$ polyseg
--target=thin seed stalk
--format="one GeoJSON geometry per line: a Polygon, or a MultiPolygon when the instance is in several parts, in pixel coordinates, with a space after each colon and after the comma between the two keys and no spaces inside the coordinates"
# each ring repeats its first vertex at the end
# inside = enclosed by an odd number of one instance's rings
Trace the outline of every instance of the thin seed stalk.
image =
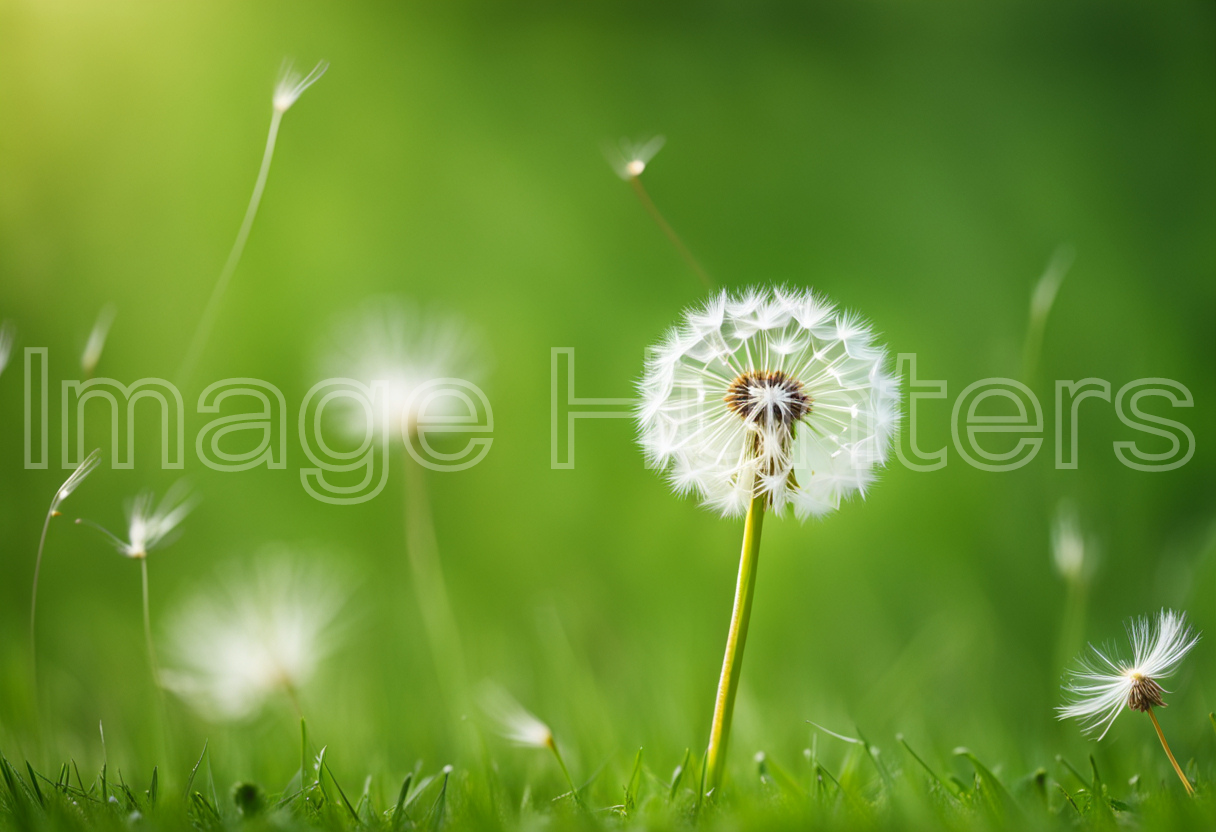
{"type": "Polygon", "coordinates": [[[160,675],[153,641],[150,620],[149,585],[147,563],[147,556],[139,557],[141,565],[142,591],[143,620],[146,648],[154,683],[158,690],[160,685],[160,675]]]}
{"type": "Polygon", "coordinates": [[[36,627],[36,614],[37,596],[41,562],[50,522],[57,512],[53,504],[46,515],[38,547],[33,578],[30,617],[30,628],[31,658],[35,691],[37,690],[36,627]]]}
{"type": "Polygon", "coordinates": [[[707,774],[708,788],[713,789],[718,787],[722,779],[735,700],[740,677],[744,650],[753,600],[766,500],[764,495],[753,496],[746,518],[740,564],[733,610],[716,700],[708,750],[707,774]]]}
{"type": "Polygon", "coordinates": [[[1150,718],[1165,752],[1169,760],[1189,795],[1194,795],[1195,791],[1176,760],[1167,742],[1160,725],[1151,707],[1146,712],[1150,718]]]}

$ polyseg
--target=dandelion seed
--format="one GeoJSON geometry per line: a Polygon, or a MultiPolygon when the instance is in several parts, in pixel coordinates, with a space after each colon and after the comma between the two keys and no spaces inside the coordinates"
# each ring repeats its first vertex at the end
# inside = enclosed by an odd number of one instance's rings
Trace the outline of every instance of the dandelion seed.
{"type": "Polygon", "coordinates": [[[606,146],[605,155],[613,169],[621,179],[628,181],[640,176],[665,143],[665,136],[657,135],[647,140],[636,142],[622,139],[617,146],[606,146]]]}
{"type": "Polygon", "coordinates": [[[327,61],[319,61],[307,75],[302,75],[294,70],[291,60],[286,60],[281,71],[279,80],[276,85],[273,96],[273,105],[276,112],[285,113],[300,97],[306,90],[320,79],[328,69],[329,65],[327,61]]]}
{"type": "Polygon", "coordinates": [[[519,746],[549,750],[553,753],[577,803],[582,806],[582,800],[568,770],[549,726],[522,706],[504,688],[492,683],[483,683],[480,694],[482,710],[493,724],[495,731],[502,737],[519,746]]]}
{"type": "Polygon", "coordinates": [[[184,383],[190,377],[200,357],[217,318],[221,301],[243,254],[266,184],[283,115],[309,87],[322,77],[328,68],[328,62],[320,61],[308,75],[302,77],[292,69],[291,61],[285,61],[272,97],[272,115],[263,156],[253,191],[235,241],[201,316],[178,373],[178,381],[184,383]]]}
{"type": "Polygon", "coordinates": [[[260,711],[272,696],[285,695],[299,712],[298,692],[311,681],[323,661],[337,645],[336,622],[346,597],[342,581],[313,563],[304,563],[284,550],[270,550],[252,567],[231,571],[217,589],[198,596],[181,610],[169,625],[168,652],[170,667],[161,675],[166,688],[175,693],[206,719],[224,722],[248,719],[260,711]]]}
{"type": "Polygon", "coordinates": [[[1075,250],[1070,246],[1065,245],[1058,248],[1054,253],[1044,272],[1036,283],[1031,297],[1027,333],[1023,353],[1023,376],[1027,382],[1033,381],[1036,372],[1046,325],[1048,317],[1060,287],[1071,266],[1075,256],[1075,250]]]}
{"type": "Polygon", "coordinates": [[[0,322],[0,374],[3,374],[11,356],[12,349],[15,338],[15,328],[10,321],[0,322]]]}
{"type": "Polygon", "coordinates": [[[1082,724],[1084,732],[1101,740],[1125,708],[1147,713],[1172,764],[1188,791],[1193,793],[1193,788],[1182,772],[1171,752],[1152,708],[1166,706],[1160,681],[1172,675],[1201,636],[1186,624],[1185,614],[1162,609],[1155,621],[1145,616],[1128,621],[1127,630],[1132,649],[1131,661],[1120,659],[1110,650],[1103,651],[1091,645],[1087,654],[1083,655],[1069,674],[1064,690],[1069,702],[1058,709],[1060,719],[1075,718],[1082,724]]]}
{"type": "Polygon", "coordinates": [[[1058,511],[1052,530],[1052,550],[1053,560],[1056,570],[1066,581],[1072,582],[1081,581],[1087,570],[1086,545],[1075,510],[1071,506],[1063,505],[1058,511]]]}
{"type": "MultiPolygon", "coordinates": [[[[338,317],[332,324],[319,365],[324,376],[351,378],[369,384],[380,383],[384,403],[377,402],[370,427],[375,437],[393,440],[416,434],[424,403],[418,394],[423,385],[445,379],[459,379],[474,383],[481,381],[487,365],[481,336],[461,318],[452,314],[422,311],[397,297],[383,296],[370,298],[356,309],[338,317]]],[[[333,411],[343,430],[352,437],[363,438],[369,427],[365,408],[345,400],[334,401],[333,411]]],[[[455,415],[453,398],[439,397],[426,404],[428,418],[455,415]]]]}
{"type": "Polygon", "coordinates": [[[159,503],[154,505],[155,497],[150,491],[142,493],[127,503],[128,540],[123,540],[93,521],[77,519],[76,523],[88,525],[107,536],[118,551],[125,556],[140,561],[143,621],[147,653],[153,680],[159,685],[160,676],[150,621],[150,599],[147,560],[149,552],[171,541],[179,525],[197,504],[197,499],[190,495],[188,486],[182,481],[178,481],[166,493],[159,503]]]}
{"type": "Polygon", "coordinates": [[[35,632],[37,599],[41,562],[50,522],[53,517],[60,516],[60,506],[100,464],[101,453],[100,449],[95,449],[73,471],[56,492],[51,502],[40,537],[36,558],[32,589],[30,621],[31,655],[36,674],[36,639],[35,632]]]}
{"type": "Polygon", "coordinates": [[[764,514],[769,510],[780,513],[789,505],[800,519],[827,514],[853,493],[864,494],[886,459],[897,422],[898,382],[886,367],[886,354],[860,319],[836,310],[807,290],[755,289],[736,295],[720,292],[703,307],[687,310],[682,323],[648,354],[637,413],[642,447],[651,466],[666,473],[677,494],[696,493],[704,505],[727,517],[747,513],[736,595],[716,700],[707,758],[706,781],[711,790],[720,785],[753,597],[764,514]]]}
{"type": "Polygon", "coordinates": [[[107,304],[101,310],[91,331],[81,358],[82,371],[86,377],[91,377],[100,360],[112,324],[116,313],[116,307],[112,304],[107,304]]]}

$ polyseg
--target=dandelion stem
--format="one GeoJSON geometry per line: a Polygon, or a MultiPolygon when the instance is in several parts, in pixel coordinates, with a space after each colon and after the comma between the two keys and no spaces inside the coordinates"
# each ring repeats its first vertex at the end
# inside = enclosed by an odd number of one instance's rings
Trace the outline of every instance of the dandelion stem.
{"type": "Polygon", "coordinates": [[[178,374],[178,381],[183,384],[188,380],[203,350],[215,322],[222,299],[241,258],[262,198],[273,156],[278,133],[283,113],[276,107],[273,112],[263,157],[252,195],[235,241],[198,324],[178,374]]]}
{"type": "Polygon", "coordinates": [[[573,797],[575,801],[580,807],[584,806],[578,789],[575,785],[558,747],[555,741],[550,737],[547,744],[552,751],[569,786],[573,797]]]}
{"type": "Polygon", "coordinates": [[[56,515],[54,501],[46,516],[42,530],[38,547],[33,578],[30,617],[30,629],[31,659],[33,670],[34,689],[37,690],[36,633],[35,629],[37,596],[42,556],[51,519],[56,515]]]}
{"type": "Polygon", "coordinates": [[[1152,721],[1164,750],[1175,771],[1185,787],[1188,794],[1193,795],[1195,792],[1193,787],[1186,777],[1171,751],[1158,721],[1151,707],[1146,712],[1152,721]]]}
{"type": "Polygon", "coordinates": [[[708,275],[655,205],[641,181],[640,176],[630,176],[629,181],[642,204],[660,228],[669,239],[696,274],[706,289],[713,289],[713,284],[708,275]]]}
{"type": "Polygon", "coordinates": [[[464,659],[459,633],[445,584],[423,468],[407,452],[404,459],[406,473],[405,504],[407,552],[417,600],[443,692],[458,715],[465,706],[466,692],[464,659]]]}
{"type": "Polygon", "coordinates": [[[708,752],[708,785],[711,790],[717,788],[722,778],[734,704],[739,681],[754,592],[766,498],[763,494],[753,497],[746,517],[740,564],[731,622],[717,694],[708,752]]]}
{"type": "Polygon", "coordinates": [[[146,646],[151,671],[153,676],[153,681],[159,691],[160,677],[152,635],[150,619],[149,587],[147,563],[147,556],[139,558],[141,565],[143,621],[146,646]]]}

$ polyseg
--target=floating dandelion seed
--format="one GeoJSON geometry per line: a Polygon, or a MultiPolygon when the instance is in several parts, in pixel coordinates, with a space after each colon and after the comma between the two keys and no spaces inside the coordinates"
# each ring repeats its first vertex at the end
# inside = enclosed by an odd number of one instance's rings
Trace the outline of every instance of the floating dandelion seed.
{"type": "MultiPolygon", "coordinates": [[[[351,378],[369,384],[376,381],[382,385],[383,405],[378,401],[371,426],[376,437],[397,440],[416,433],[422,405],[419,389],[429,382],[451,378],[477,383],[485,373],[484,346],[480,335],[461,318],[452,314],[422,311],[397,297],[382,296],[371,298],[333,322],[320,364],[321,372],[326,376],[351,378]]],[[[333,409],[344,430],[352,436],[363,437],[368,427],[366,410],[345,400],[336,400],[333,409]]],[[[449,397],[439,397],[426,406],[430,417],[452,415],[443,410],[455,402],[449,397]]]]}
{"type": "Polygon", "coordinates": [[[665,136],[659,135],[642,142],[632,142],[623,138],[617,146],[606,145],[605,155],[613,169],[619,177],[630,184],[640,202],[696,274],[706,289],[712,288],[712,282],[706,272],[654,203],[641,180],[641,175],[665,143],[665,136]]]}
{"type": "MultiPolygon", "coordinates": [[[[425,397],[423,387],[432,382],[454,379],[475,384],[482,379],[487,367],[483,340],[468,324],[456,316],[432,312],[425,314],[397,297],[373,297],[334,322],[320,365],[325,376],[350,378],[368,384],[377,383],[379,397],[371,417],[364,408],[348,399],[335,400],[331,411],[346,434],[361,440],[370,432],[383,441],[412,440],[418,434],[423,406],[428,421],[467,414],[452,396],[425,397]]],[[[404,455],[407,551],[417,600],[444,697],[459,714],[468,698],[462,644],[446,588],[427,491],[424,470],[408,452],[404,455]]]]}
{"type": "Polygon", "coordinates": [[[0,322],[0,374],[3,373],[9,361],[15,337],[15,328],[10,321],[0,322]]]}
{"type": "Polygon", "coordinates": [[[664,136],[658,135],[644,141],[636,142],[623,139],[615,146],[610,145],[605,148],[605,155],[613,169],[622,180],[629,181],[640,176],[650,162],[662,148],[666,141],[664,136]]]}
{"type": "Polygon", "coordinates": [[[1051,539],[1053,562],[1058,573],[1069,582],[1081,580],[1086,570],[1086,545],[1075,510],[1063,505],[1058,512],[1053,526],[1051,539]]]}
{"type": "Polygon", "coordinates": [[[101,455],[100,449],[96,449],[89,454],[60,487],[53,498],[45,519],[36,556],[32,590],[30,620],[31,656],[36,671],[36,642],[35,631],[37,598],[41,561],[51,518],[61,515],[59,509],[62,504],[100,463],[101,455]]]}
{"type": "Polygon", "coordinates": [[[308,88],[323,76],[329,65],[324,61],[319,62],[308,75],[302,77],[293,70],[290,60],[285,62],[272,96],[272,116],[261,165],[245,215],[231,250],[201,317],[178,373],[178,380],[183,383],[190,377],[214,326],[222,299],[243,254],[266,184],[274,152],[282,117],[308,88]]]}
{"type": "Polygon", "coordinates": [[[1064,690],[1070,701],[1057,709],[1060,719],[1074,718],[1080,721],[1085,732],[1101,740],[1125,708],[1148,713],[1166,753],[1188,792],[1194,791],[1172,754],[1153,711],[1153,707],[1165,707],[1164,693],[1160,680],[1170,677],[1201,636],[1186,624],[1185,614],[1163,609],[1154,621],[1146,616],[1128,621],[1127,630],[1132,649],[1132,659],[1128,661],[1090,645],[1089,652],[1081,657],[1070,672],[1064,690]]]}
{"type": "Polygon", "coordinates": [[[106,535],[122,555],[139,561],[141,574],[143,621],[146,645],[150,667],[154,681],[160,684],[160,676],[150,621],[150,607],[147,559],[149,552],[170,541],[178,527],[198,502],[189,492],[189,488],[182,480],[171,486],[159,503],[154,505],[155,497],[151,492],[143,492],[127,503],[128,540],[123,540],[93,521],[77,519],[76,523],[91,526],[106,535]]]}
{"type": "Polygon", "coordinates": [[[101,310],[91,331],[81,358],[81,366],[85,377],[91,377],[100,360],[112,324],[116,314],[116,307],[112,304],[107,304],[101,310]]]}
{"type": "Polygon", "coordinates": [[[335,622],[346,598],[342,583],[315,563],[305,563],[285,550],[268,550],[252,568],[244,567],[230,572],[217,590],[199,595],[178,613],[169,627],[168,653],[171,667],[161,674],[165,687],[182,698],[206,719],[217,721],[238,721],[256,715],[272,696],[286,695],[299,713],[298,693],[314,676],[319,666],[336,646],[335,622]]]}
{"type": "Polygon", "coordinates": [[[516,745],[540,749],[547,749],[553,753],[577,803],[583,805],[579,792],[572,779],[549,726],[522,706],[504,688],[492,683],[483,683],[480,693],[480,699],[482,710],[493,724],[495,732],[516,745]]]}
{"type": "Polygon", "coordinates": [[[640,440],[650,466],[666,472],[676,493],[697,493],[704,505],[727,517],[747,513],[735,601],[719,685],[707,757],[706,780],[711,789],[720,785],[753,597],[763,519],[767,510],[779,512],[791,505],[799,519],[827,514],[851,494],[864,493],[886,460],[897,423],[899,383],[886,367],[886,351],[874,342],[871,330],[852,314],[840,313],[808,290],[754,289],[739,295],[720,293],[703,307],[686,311],[683,322],[669,332],[662,344],[650,351],[639,389],[640,440]]]}

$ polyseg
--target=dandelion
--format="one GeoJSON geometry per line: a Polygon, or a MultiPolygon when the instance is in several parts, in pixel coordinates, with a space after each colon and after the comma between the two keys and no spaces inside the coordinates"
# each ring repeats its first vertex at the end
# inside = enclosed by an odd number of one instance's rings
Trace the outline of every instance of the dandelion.
{"type": "Polygon", "coordinates": [[[108,537],[120,554],[140,562],[142,590],[143,621],[147,653],[154,680],[159,683],[159,673],[150,621],[149,585],[147,561],[149,552],[169,543],[176,536],[177,528],[198,503],[184,482],[179,481],[169,489],[159,503],[155,503],[155,495],[150,492],[142,492],[127,504],[128,540],[123,540],[103,527],[89,520],[77,519],[76,523],[91,526],[108,537]]]}
{"type": "Polygon", "coordinates": [[[262,198],[274,153],[278,132],[283,115],[290,109],[305,91],[324,75],[328,68],[328,63],[322,60],[304,77],[294,71],[290,62],[286,60],[272,96],[272,115],[262,161],[246,212],[235,241],[201,317],[177,376],[183,382],[189,378],[200,356],[215,322],[223,296],[241,258],[262,198]]]}
{"type": "Polygon", "coordinates": [[[480,692],[480,700],[482,709],[498,734],[518,746],[549,750],[553,753],[577,803],[583,806],[579,791],[572,779],[549,726],[523,707],[504,688],[492,683],[484,683],[480,692]]]}
{"type": "Polygon", "coordinates": [[[1058,508],[1051,531],[1051,549],[1054,568],[1065,582],[1066,596],[1057,652],[1057,664],[1063,666],[1083,643],[1083,634],[1090,579],[1095,568],[1097,557],[1097,542],[1084,536],[1076,509],[1070,503],[1062,503],[1058,508]]]}
{"type": "Polygon", "coordinates": [[[702,307],[687,311],[681,324],[648,354],[637,413],[641,442],[650,466],[665,472],[678,494],[695,493],[705,506],[727,517],[747,513],[736,596],[711,731],[707,780],[712,788],[720,782],[751,605],[764,515],[791,507],[798,518],[826,515],[852,494],[864,494],[887,457],[898,419],[898,381],[887,369],[886,351],[874,342],[872,331],[855,316],[838,311],[808,290],[754,289],[738,295],[720,293],[702,307]]]}
{"type": "Polygon", "coordinates": [[[706,289],[712,288],[712,282],[708,275],[656,206],[641,180],[641,176],[651,161],[665,144],[665,136],[658,135],[644,141],[633,142],[623,138],[617,146],[605,146],[605,155],[612,168],[621,179],[629,183],[645,209],[696,274],[706,289]]]}
{"type": "MultiPolygon", "coordinates": [[[[453,408],[456,400],[448,395],[431,398],[421,395],[432,383],[452,379],[475,383],[485,374],[484,345],[479,335],[459,317],[440,313],[425,313],[394,297],[376,297],[334,322],[321,368],[325,375],[351,378],[377,386],[379,398],[369,426],[367,412],[360,406],[343,412],[338,401],[332,411],[345,432],[362,440],[369,430],[383,441],[413,442],[420,431],[424,405],[428,421],[459,415],[453,408]]],[[[457,712],[462,708],[467,689],[461,641],[443,575],[424,472],[408,450],[403,456],[405,487],[406,547],[418,604],[441,685],[457,712]]]]}
{"type": "Polygon", "coordinates": [[[95,449],[73,471],[57,491],[51,502],[43,527],[36,556],[32,590],[30,620],[31,656],[36,672],[36,637],[35,633],[37,597],[41,562],[50,522],[53,517],[61,516],[60,508],[62,504],[100,463],[101,453],[100,449],[95,449]]]}
{"type": "Polygon", "coordinates": [[[10,321],[0,322],[0,375],[4,372],[10,358],[15,337],[15,328],[10,321]]]}
{"type": "Polygon", "coordinates": [[[1047,320],[1059,289],[1075,257],[1075,250],[1070,246],[1060,246],[1054,253],[1044,272],[1036,283],[1031,297],[1027,333],[1023,354],[1023,375],[1027,382],[1033,381],[1037,366],[1047,320]]]}
{"type": "Polygon", "coordinates": [[[113,304],[107,304],[100,312],[91,331],[81,358],[82,370],[86,378],[91,377],[100,360],[112,324],[117,311],[113,304]]]}
{"type": "Polygon", "coordinates": [[[270,549],[251,567],[234,568],[214,589],[202,593],[183,607],[171,622],[168,631],[169,668],[162,675],[164,685],[209,721],[241,721],[257,714],[273,696],[285,695],[299,715],[299,691],[307,685],[338,642],[335,624],[346,597],[342,583],[315,563],[301,562],[300,557],[282,549],[270,549]]]}
{"type": "Polygon", "coordinates": [[[1172,754],[1152,708],[1166,706],[1160,681],[1172,675],[1183,659],[1201,637],[1187,625],[1184,613],[1163,609],[1154,621],[1148,617],[1132,618],[1126,626],[1132,649],[1132,660],[1119,659],[1111,650],[1103,651],[1091,645],[1087,654],[1082,656],[1070,673],[1063,690],[1070,701],[1057,709],[1060,719],[1075,718],[1082,724],[1084,732],[1102,739],[1125,708],[1148,714],[1169,760],[1188,792],[1193,794],[1194,790],[1172,754]]]}

